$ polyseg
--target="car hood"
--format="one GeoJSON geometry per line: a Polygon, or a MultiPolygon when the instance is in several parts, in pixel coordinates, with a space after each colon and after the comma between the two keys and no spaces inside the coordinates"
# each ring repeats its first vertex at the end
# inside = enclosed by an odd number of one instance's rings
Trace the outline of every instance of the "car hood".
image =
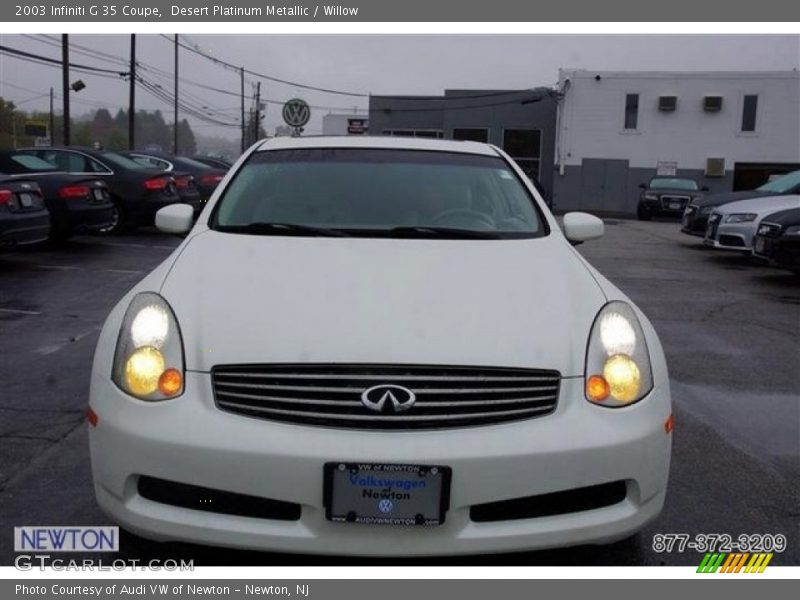
{"type": "Polygon", "coordinates": [[[715,210],[724,215],[736,213],[753,213],[760,216],[764,216],[780,210],[800,207],[800,195],[781,195],[777,196],[762,197],[729,203],[715,210]]]}
{"type": "Polygon", "coordinates": [[[707,195],[693,203],[699,206],[718,206],[737,201],[765,197],[772,195],[767,192],[762,192],[754,190],[749,190],[745,191],[727,192],[707,195]]]}
{"type": "Polygon", "coordinates": [[[699,190],[689,190],[678,188],[662,188],[652,189],[648,188],[643,190],[643,193],[662,195],[664,194],[685,196],[694,197],[702,196],[703,192],[699,190]]]}
{"type": "Polygon", "coordinates": [[[588,335],[594,318],[606,299],[598,284],[564,239],[557,234],[529,240],[468,240],[388,239],[254,236],[205,231],[189,240],[165,279],[160,292],[174,309],[182,332],[187,370],[209,371],[214,365],[252,363],[332,362],[498,366],[556,369],[564,376],[582,376],[588,335]]]}

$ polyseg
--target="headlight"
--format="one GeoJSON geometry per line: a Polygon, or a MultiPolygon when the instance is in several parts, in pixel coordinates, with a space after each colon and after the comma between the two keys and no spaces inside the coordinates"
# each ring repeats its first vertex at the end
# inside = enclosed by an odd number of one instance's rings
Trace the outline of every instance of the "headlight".
{"type": "Polygon", "coordinates": [[[125,314],[117,341],[113,366],[112,379],[117,386],[127,393],[143,400],[162,400],[175,397],[182,393],[184,373],[182,339],[175,316],[166,301],[159,294],[144,292],[134,297],[125,314]]]}
{"type": "Polygon", "coordinates": [[[649,354],[641,326],[632,308],[626,303],[619,301],[612,301],[603,307],[596,318],[591,331],[588,344],[585,377],[585,394],[587,399],[593,403],[613,408],[629,405],[643,398],[653,388],[653,380],[649,354]]]}
{"type": "Polygon", "coordinates": [[[658,200],[658,196],[656,194],[646,193],[644,195],[644,199],[649,200],[656,201],[658,200]]]}
{"type": "Polygon", "coordinates": [[[794,225],[788,227],[784,230],[783,235],[790,236],[800,236],[800,225],[794,225]]]}
{"type": "Polygon", "coordinates": [[[757,215],[752,213],[738,213],[736,214],[731,214],[726,217],[724,221],[726,223],[735,223],[750,222],[754,221],[757,217],[757,215]]]}

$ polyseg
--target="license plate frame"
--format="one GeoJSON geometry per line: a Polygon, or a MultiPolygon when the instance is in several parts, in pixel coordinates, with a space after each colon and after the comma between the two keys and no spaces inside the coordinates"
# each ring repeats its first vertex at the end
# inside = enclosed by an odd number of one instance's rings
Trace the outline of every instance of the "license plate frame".
{"type": "Polygon", "coordinates": [[[29,208],[33,206],[33,200],[32,195],[28,193],[23,192],[18,195],[21,208],[29,208]]]}
{"type": "Polygon", "coordinates": [[[682,210],[683,208],[683,203],[679,201],[670,201],[668,204],[669,209],[672,210],[682,210]]]}
{"type": "Polygon", "coordinates": [[[104,190],[100,189],[94,189],[92,194],[93,196],[94,201],[100,202],[101,201],[105,200],[104,190]]]}
{"type": "Polygon", "coordinates": [[[340,523],[389,526],[394,527],[430,527],[444,524],[450,500],[451,468],[440,465],[419,465],[396,463],[371,463],[327,462],[323,470],[323,500],[327,520],[340,523]],[[407,482],[388,486],[377,485],[382,481],[407,482]],[[426,486],[409,488],[417,481],[424,482],[426,486]],[[359,481],[353,482],[350,476],[359,476],[359,481]],[[385,500],[390,501],[386,510],[385,500]],[[369,496],[363,496],[368,490],[369,496]],[[394,510],[396,504],[400,510],[394,510]]]}

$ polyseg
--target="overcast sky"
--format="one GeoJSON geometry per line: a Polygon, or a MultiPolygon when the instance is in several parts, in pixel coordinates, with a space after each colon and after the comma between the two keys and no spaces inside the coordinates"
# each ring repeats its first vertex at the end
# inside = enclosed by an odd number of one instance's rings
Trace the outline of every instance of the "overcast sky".
{"type": "MultiPolygon", "coordinates": [[[[651,35],[496,35],[478,36],[456,35],[193,35],[182,36],[183,41],[223,60],[271,76],[325,88],[368,94],[441,94],[445,88],[491,89],[521,89],[555,84],[559,66],[603,70],[796,70],[800,65],[800,35],[703,35],[681,36],[651,35]]],[[[0,59],[0,95],[28,110],[48,110],[47,92],[52,85],[58,94],[61,84],[60,68],[39,65],[2,55],[0,59]]],[[[213,113],[216,118],[236,125],[231,127],[216,126],[189,118],[196,133],[238,138],[239,97],[203,89],[187,81],[180,84],[180,93],[189,102],[213,113]]],[[[321,133],[321,116],[329,111],[343,112],[356,107],[367,109],[368,99],[310,91],[262,80],[261,97],[280,102],[299,95],[315,107],[307,133],[321,133]]],[[[71,62],[127,71],[127,67],[98,52],[128,61],[130,38],[126,35],[71,35],[71,62]],[[93,51],[89,56],[78,45],[93,51]]],[[[104,106],[113,113],[128,102],[128,84],[118,77],[106,78],[72,72],[71,80],[82,79],[88,87],[72,96],[74,116],[104,106]]],[[[171,41],[157,35],[138,35],[136,56],[142,66],[141,75],[172,92],[173,48],[171,41]]],[[[186,50],[180,50],[180,77],[239,94],[239,75],[186,50]]],[[[1,35],[0,44],[60,60],[60,36],[1,35]]],[[[172,105],[137,90],[137,108],[162,109],[168,122],[172,120],[172,105]]],[[[267,104],[266,129],[270,134],[281,121],[279,105],[267,104]]],[[[245,92],[249,97],[256,78],[248,76],[245,92]]]]}

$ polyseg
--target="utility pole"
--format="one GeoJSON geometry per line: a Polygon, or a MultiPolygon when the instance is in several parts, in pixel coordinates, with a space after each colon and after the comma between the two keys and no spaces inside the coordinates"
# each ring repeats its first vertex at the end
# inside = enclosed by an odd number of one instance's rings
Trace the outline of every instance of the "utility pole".
{"type": "Polygon", "coordinates": [[[174,156],[178,154],[178,80],[179,66],[178,62],[179,54],[179,48],[178,35],[177,32],[174,36],[174,76],[175,74],[174,83],[174,131],[173,152],[174,156]]]}
{"type": "Polygon", "coordinates": [[[52,87],[50,88],[49,117],[49,128],[50,146],[54,146],[55,125],[54,112],[54,91],[52,87]]]}
{"type": "Polygon", "coordinates": [[[244,91],[245,87],[244,72],[244,68],[240,66],[241,102],[241,152],[243,153],[246,148],[246,131],[245,108],[245,98],[244,91]]]}
{"type": "Polygon", "coordinates": [[[136,73],[136,34],[131,34],[130,39],[130,53],[129,84],[129,100],[128,123],[128,149],[131,151],[135,150],[135,95],[136,73]]]}
{"type": "Polygon", "coordinates": [[[260,114],[260,92],[261,82],[259,81],[256,88],[255,104],[254,117],[254,127],[253,138],[254,144],[259,138],[260,114]]]}
{"type": "Polygon", "coordinates": [[[63,105],[63,143],[66,147],[70,145],[70,102],[69,93],[70,89],[69,84],[69,49],[68,34],[62,34],[62,83],[63,105]]]}

